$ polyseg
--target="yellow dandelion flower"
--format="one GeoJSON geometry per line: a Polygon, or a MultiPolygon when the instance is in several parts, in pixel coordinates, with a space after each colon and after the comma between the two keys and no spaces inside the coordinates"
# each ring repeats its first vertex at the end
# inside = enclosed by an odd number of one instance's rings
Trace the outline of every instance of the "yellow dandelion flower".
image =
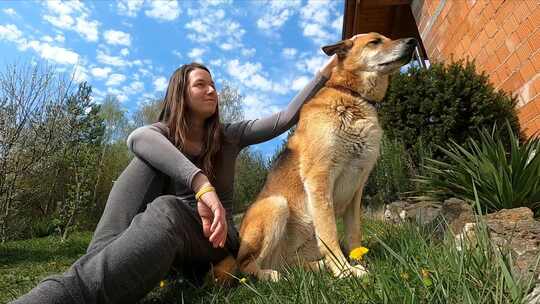
{"type": "Polygon", "coordinates": [[[429,287],[433,285],[433,282],[430,276],[430,272],[426,269],[422,268],[421,271],[422,278],[422,282],[425,287],[429,287]]]}
{"type": "Polygon", "coordinates": [[[368,253],[369,249],[365,247],[358,247],[350,251],[349,257],[354,260],[360,261],[364,255],[368,253]]]}
{"type": "Polygon", "coordinates": [[[400,275],[402,279],[407,281],[407,279],[408,281],[410,277],[408,273],[404,272],[403,271],[400,275]]]}
{"type": "Polygon", "coordinates": [[[248,280],[244,277],[245,278],[242,278],[238,281],[241,283],[246,283],[247,281],[248,280]]]}
{"type": "Polygon", "coordinates": [[[167,285],[166,284],[165,280],[160,281],[160,285],[159,283],[160,288],[163,288],[167,285]]]}

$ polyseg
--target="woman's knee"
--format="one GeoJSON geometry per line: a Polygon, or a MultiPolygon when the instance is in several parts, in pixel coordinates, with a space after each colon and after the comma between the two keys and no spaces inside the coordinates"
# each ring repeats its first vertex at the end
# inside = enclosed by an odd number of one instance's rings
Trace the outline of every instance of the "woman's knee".
{"type": "Polygon", "coordinates": [[[193,227],[194,216],[193,215],[195,211],[190,208],[187,203],[184,202],[176,196],[172,195],[163,195],[156,198],[153,202],[148,205],[149,210],[157,215],[158,218],[164,220],[163,222],[167,225],[167,228],[176,232],[183,232],[190,227],[193,227]]]}

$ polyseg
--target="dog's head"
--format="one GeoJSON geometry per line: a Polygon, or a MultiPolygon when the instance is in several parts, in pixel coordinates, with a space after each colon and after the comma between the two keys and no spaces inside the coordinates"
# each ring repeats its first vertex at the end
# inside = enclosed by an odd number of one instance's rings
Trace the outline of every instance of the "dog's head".
{"type": "Polygon", "coordinates": [[[333,72],[327,84],[334,85],[345,86],[360,94],[366,99],[372,101],[379,101],[383,99],[389,84],[389,78],[391,73],[398,71],[400,67],[406,64],[411,60],[417,41],[413,38],[408,38],[393,40],[377,33],[368,33],[370,34],[358,35],[350,39],[341,41],[335,44],[323,47],[323,51],[328,55],[332,55],[336,54],[338,58],[338,63],[333,72]]]}
{"type": "Polygon", "coordinates": [[[325,46],[321,49],[329,56],[336,54],[343,69],[356,74],[363,72],[371,72],[383,75],[389,74],[399,70],[400,67],[408,63],[411,59],[417,43],[416,39],[412,38],[408,38],[392,40],[378,33],[370,33],[363,35],[359,35],[351,39],[344,40],[332,45],[325,46]]]}

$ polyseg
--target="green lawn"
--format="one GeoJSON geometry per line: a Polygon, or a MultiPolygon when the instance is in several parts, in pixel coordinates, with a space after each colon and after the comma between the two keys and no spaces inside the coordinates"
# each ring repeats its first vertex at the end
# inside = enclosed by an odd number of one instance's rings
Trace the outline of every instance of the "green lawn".
{"type": "MultiPolygon", "coordinates": [[[[258,282],[252,278],[228,290],[207,285],[202,288],[195,288],[178,278],[168,278],[163,288],[157,287],[140,303],[349,303],[519,303],[530,288],[528,281],[519,281],[511,273],[511,268],[506,257],[494,251],[484,242],[463,252],[458,251],[448,242],[434,240],[430,232],[412,225],[392,226],[376,221],[365,221],[365,246],[371,249],[363,260],[371,274],[361,279],[335,279],[326,273],[312,273],[297,269],[288,269],[283,280],[277,283],[258,282]]],[[[58,238],[52,237],[12,242],[0,246],[0,303],[13,299],[29,290],[42,278],[50,274],[62,272],[83,253],[91,237],[91,232],[75,233],[66,243],[60,243],[58,238]]]]}

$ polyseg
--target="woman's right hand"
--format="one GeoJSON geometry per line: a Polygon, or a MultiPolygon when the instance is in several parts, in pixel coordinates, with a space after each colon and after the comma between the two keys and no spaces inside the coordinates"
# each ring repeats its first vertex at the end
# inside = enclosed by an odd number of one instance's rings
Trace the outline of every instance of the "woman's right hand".
{"type": "Polygon", "coordinates": [[[197,203],[197,209],[202,222],[204,236],[207,237],[214,248],[220,247],[224,247],[227,238],[228,228],[226,218],[226,212],[219,199],[216,192],[211,191],[202,195],[197,203]]]}

